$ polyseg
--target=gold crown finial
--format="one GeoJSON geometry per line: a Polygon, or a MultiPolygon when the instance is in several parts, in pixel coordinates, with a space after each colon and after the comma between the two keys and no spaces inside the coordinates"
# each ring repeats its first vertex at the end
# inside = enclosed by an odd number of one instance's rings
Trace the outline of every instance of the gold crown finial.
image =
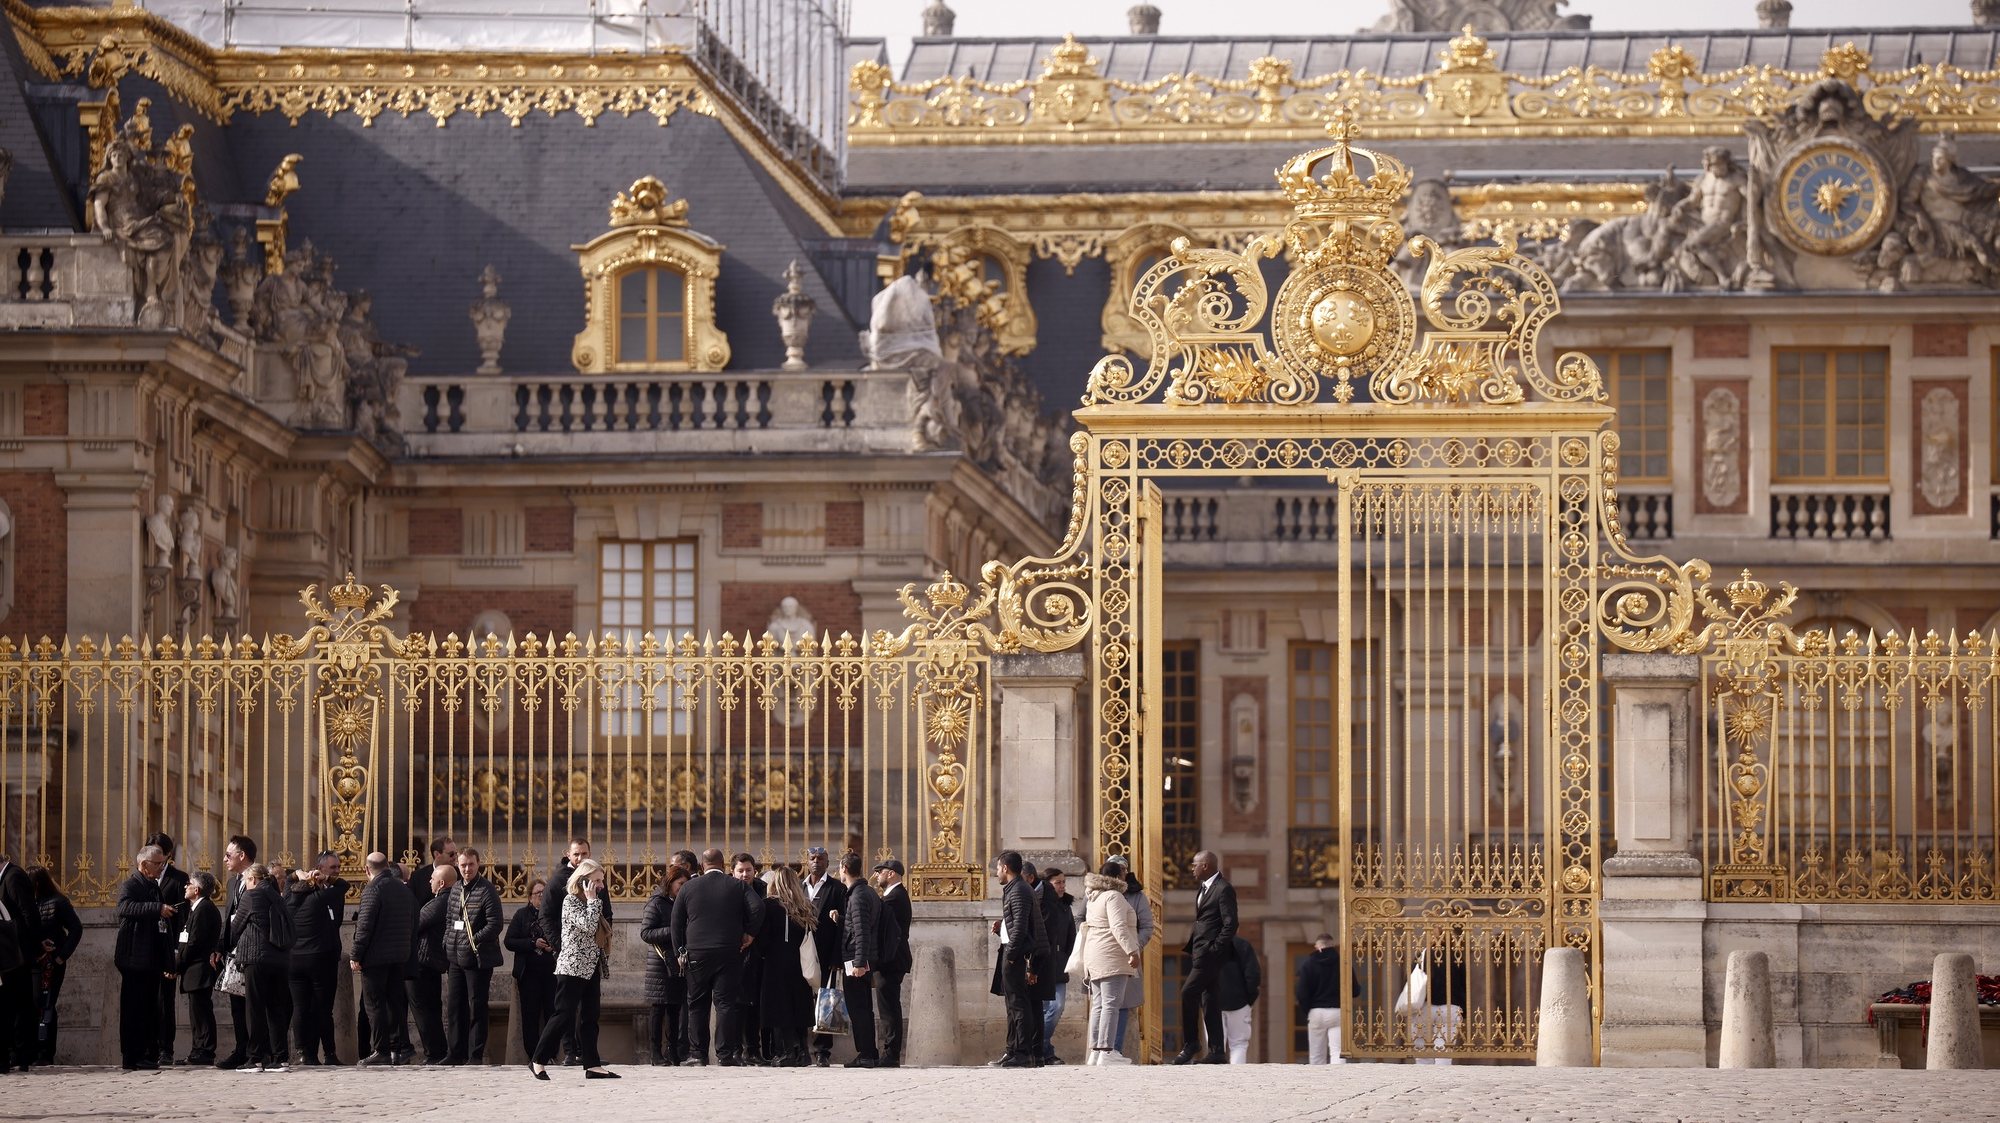
{"type": "Polygon", "coordinates": [[[1733,606],[1739,609],[1756,608],[1761,606],[1769,595],[1769,585],[1753,578],[1750,570],[1746,568],[1741,573],[1740,577],[1726,585],[1726,595],[1733,606]]]}
{"type": "Polygon", "coordinates": [[[336,610],[345,610],[358,611],[366,606],[371,596],[371,591],[365,586],[358,583],[353,572],[346,573],[345,581],[332,587],[329,591],[330,598],[336,610]]]}
{"type": "Polygon", "coordinates": [[[948,570],[941,572],[940,577],[926,588],[927,597],[935,608],[946,609],[955,608],[962,604],[969,594],[968,588],[963,584],[955,580],[948,570]]]}
{"type": "MultiPolygon", "coordinates": [[[[1296,156],[1276,172],[1276,179],[1302,221],[1326,221],[1371,226],[1394,221],[1413,178],[1407,166],[1395,158],[1354,144],[1362,129],[1352,105],[1336,105],[1324,125],[1331,143],[1296,156]],[[1366,165],[1366,175],[1357,164],[1357,157],[1366,165]]],[[[1390,254],[1402,239],[1398,232],[1388,247],[1390,254]]]]}
{"type": "Polygon", "coordinates": [[[1477,33],[1470,22],[1462,26],[1461,34],[1448,42],[1447,48],[1439,53],[1438,60],[1443,69],[1453,71],[1494,69],[1497,57],[1486,40],[1477,33]]]}
{"type": "Polygon", "coordinates": [[[1334,108],[1328,119],[1325,130],[1331,139],[1344,144],[1357,140],[1360,134],[1360,127],[1352,107],[1346,104],[1340,104],[1334,108]]]}

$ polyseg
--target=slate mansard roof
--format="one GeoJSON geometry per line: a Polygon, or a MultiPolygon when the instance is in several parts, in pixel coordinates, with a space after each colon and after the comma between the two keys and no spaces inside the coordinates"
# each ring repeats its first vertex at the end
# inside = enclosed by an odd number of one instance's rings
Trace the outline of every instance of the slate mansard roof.
{"type": "MultiPolygon", "coordinates": [[[[479,295],[479,271],[490,262],[502,275],[501,297],[514,308],[500,362],[510,375],[570,372],[572,339],[583,326],[584,288],[573,246],[607,231],[610,199],[641,176],[655,175],[688,204],[689,227],[726,245],[716,292],[718,325],[730,336],[732,370],[776,369],[785,355],[770,309],[790,260],[822,268],[806,270],[805,289],[818,305],[806,357],[816,366],[839,369],[862,365],[856,333],[865,323],[868,291],[854,293],[857,255],[872,264],[872,245],[845,244],[811,216],[718,119],[683,107],[661,125],[648,113],[606,113],[587,128],[576,116],[530,113],[514,128],[504,115],[458,113],[442,128],[426,113],[382,113],[366,128],[354,114],[307,113],[293,126],[282,113],[236,112],[226,124],[207,119],[134,70],[119,85],[125,110],[150,97],[154,135],[163,138],[183,122],[195,125],[195,175],[201,200],[218,214],[218,234],[227,246],[233,227],[254,221],[273,169],[286,154],[299,153],[301,189],[286,202],[292,245],[307,240],[336,259],[338,287],[369,290],[383,337],[423,350],[410,366],[414,374],[466,374],[480,363],[467,306],[479,295]]],[[[79,229],[86,157],[76,103],[101,96],[78,80],[49,82],[27,66],[12,35],[0,59],[0,142],[15,155],[15,168],[0,211],[0,229],[79,229]]]]}

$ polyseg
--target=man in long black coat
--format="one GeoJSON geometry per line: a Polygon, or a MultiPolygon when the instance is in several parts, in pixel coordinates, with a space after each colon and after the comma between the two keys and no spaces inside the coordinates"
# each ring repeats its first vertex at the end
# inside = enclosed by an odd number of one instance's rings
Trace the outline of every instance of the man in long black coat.
{"type": "MultiPolygon", "coordinates": [[[[247,836],[237,835],[228,839],[223,856],[223,868],[228,875],[223,913],[225,922],[216,952],[212,956],[212,964],[220,969],[222,960],[233,951],[235,936],[227,919],[236,916],[243,892],[242,884],[243,874],[256,859],[258,851],[257,843],[247,836]]],[[[230,995],[230,1006],[234,1037],[231,1054],[216,1063],[217,1068],[234,1069],[246,1064],[250,1035],[250,1021],[246,996],[230,995]]]]}
{"type": "Polygon", "coordinates": [[[122,883],[115,911],[120,923],[114,951],[114,964],[121,974],[120,1003],[120,1046],[122,1067],[128,1071],[157,1071],[159,983],[171,970],[167,929],[177,913],[174,905],[163,902],[158,881],[165,864],[165,855],[158,846],[146,846],[137,853],[134,872],[122,883]]]}
{"type": "Polygon", "coordinates": [[[374,1041],[359,1063],[363,1065],[399,1063],[407,1006],[403,977],[410,957],[415,930],[415,900],[397,880],[386,854],[375,852],[366,858],[369,876],[358,911],[350,956],[350,970],[360,973],[363,996],[374,1041]]]}
{"type": "Polygon", "coordinates": [[[899,1068],[904,1047],[903,982],[913,963],[908,938],[913,920],[913,909],[909,893],[902,883],[906,868],[900,860],[888,857],[874,867],[884,914],[877,950],[881,960],[878,972],[876,995],[880,1016],[882,1051],[878,1067],[899,1068]]]}
{"type": "Polygon", "coordinates": [[[0,1074],[13,1067],[28,1069],[36,1053],[37,979],[36,962],[43,954],[38,905],[28,875],[6,854],[0,852],[0,904],[4,906],[14,925],[14,947],[0,950],[0,1074]]]}
{"type": "Polygon", "coordinates": [[[216,1026],[212,992],[219,974],[212,965],[211,957],[220,940],[224,925],[220,910],[210,898],[216,887],[214,876],[203,872],[192,876],[190,887],[184,894],[184,902],[174,957],[178,991],[187,996],[192,1038],[190,1051],[183,1063],[190,1065],[207,1065],[213,1063],[216,1045],[216,1026]]]}
{"type": "Polygon", "coordinates": [[[876,1042],[872,972],[880,969],[883,963],[881,939],[885,925],[882,900],[862,876],[862,858],[850,853],[843,858],[842,875],[848,892],[843,917],[843,943],[840,961],[844,976],[844,991],[857,1055],[846,1067],[877,1068],[880,1058],[876,1042]]]}
{"type": "MultiPolygon", "coordinates": [[[[173,837],[158,831],[147,838],[145,845],[158,846],[165,855],[166,863],[159,878],[162,901],[175,907],[175,917],[169,922],[167,936],[171,944],[177,941],[188,911],[186,891],[191,876],[175,865],[176,848],[173,837]]],[[[163,1066],[173,1066],[177,1021],[175,1008],[178,991],[176,980],[163,975],[159,983],[158,995],[160,1036],[157,1057],[163,1066]]]]}

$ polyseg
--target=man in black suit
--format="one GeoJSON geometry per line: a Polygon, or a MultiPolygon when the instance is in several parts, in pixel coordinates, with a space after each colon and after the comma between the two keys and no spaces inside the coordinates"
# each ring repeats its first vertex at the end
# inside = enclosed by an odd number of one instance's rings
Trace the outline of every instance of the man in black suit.
{"type": "MultiPolygon", "coordinates": [[[[176,853],[174,839],[163,832],[155,832],[143,844],[160,847],[167,861],[159,879],[162,901],[175,907],[176,915],[169,923],[168,940],[177,941],[187,913],[186,892],[191,877],[188,873],[176,867],[174,863],[176,853]]],[[[162,975],[158,987],[159,1064],[172,1067],[177,1026],[176,1001],[179,992],[176,979],[162,975]]]]}
{"type": "Polygon", "coordinates": [[[408,990],[418,1027],[425,1065],[443,1065],[447,1063],[448,1043],[443,1015],[442,982],[448,967],[445,937],[451,888],[459,878],[455,865],[439,864],[412,876],[412,886],[419,880],[427,881],[428,897],[415,912],[413,985],[408,990]]]}
{"type": "MultiPolygon", "coordinates": [[[[740,989],[746,1063],[761,1064],[767,1059],[762,1022],[760,1001],[764,974],[764,949],[753,942],[741,954],[743,965],[740,989]]],[[[750,911],[753,931],[761,931],[767,891],[755,858],[747,852],[740,852],[731,859],[730,875],[742,885],[750,911]]]]}
{"type": "Polygon", "coordinates": [[[350,957],[350,969],[361,975],[363,998],[374,1040],[371,1052],[363,1041],[364,1054],[358,1063],[363,1066],[401,1063],[403,1052],[402,1034],[407,1012],[406,992],[402,982],[414,938],[415,920],[414,899],[397,880],[386,854],[378,852],[367,855],[368,882],[364,888],[356,921],[350,957]]]}
{"type": "Polygon", "coordinates": [[[158,995],[160,980],[172,971],[167,930],[177,913],[174,905],[162,901],[158,882],[165,865],[165,855],[158,846],[146,846],[137,853],[134,871],[121,886],[115,910],[119,923],[113,961],[121,976],[119,1023],[121,1062],[126,1071],[157,1071],[158,1019],[158,995]]]}
{"type": "MultiPolygon", "coordinates": [[[[228,918],[235,916],[243,891],[242,875],[256,859],[258,851],[256,842],[243,834],[230,837],[225,847],[222,865],[228,877],[223,914],[225,923],[217,948],[211,957],[211,964],[219,970],[223,959],[234,950],[234,936],[228,918]]],[[[250,1038],[250,1022],[246,996],[230,995],[230,1006],[234,1036],[231,1054],[216,1063],[216,1068],[237,1069],[247,1061],[246,1052],[250,1038]]]]}
{"type": "Polygon", "coordinates": [[[38,1000],[36,963],[44,953],[38,905],[28,874],[12,861],[11,856],[0,852],[0,901],[14,925],[14,947],[0,950],[0,1074],[15,1066],[27,1071],[35,1056],[38,1000]]]}
{"type": "Polygon", "coordinates": [[[873,867],[884,913],[878,945],[877,998],[882,1029],[882,1055],[878,1067],[899,1068],[904,1044],[904,1024],[901,988],[913,961],[908,939],[913,917],[911,898],[902,883],[906,867],[897,858],[887,858],[873,867]]]}
{"type": "Polygon", "coordinates": [[[1007,1050],[999,1062],[999,1067],[1041,1067],[1041,1006],[1036,997],[1040,964],[1048,954],[1046,925],[1039,904],[1023,874],[1024,864],[1020,853],[1007,850],[995,863],[995,873],[1002,886],[1002,915],[996,930],[1001,937],[1001,950],[996,968],[996,989],[1005,999],[1008,1023],[1007,1050]]]}
{"type": "Polygon", "coordinates": [[[178,992],[187,995],[192,1040],[190,1052],[182,1063],[189,1065],[209,1065],[215,1060],[216,1030],[212,993],[218,974],[211,962],[211,957],[219,942],[223,926],[220,911],[211,899],[216,887],[215,877],[204,871],[193,874],[184,894],[184,904],[174,958],[178,992]]]}
{"type": "MultiPolygon", "coordinates": [[[[814,982],[815,988],[826,985],[828,980],[842,977],[838,972],[842,939],[842,932],[839,918],[845,903],[845,887],[840,878],[829,875],[828,851],[823,847],[814,846],[807,849],[805,891],[814,904],[816,926],[812,935],[823,978],[814,982]]],[[[815,1034],[813,1038],[814,1060],[818,1067],[829,1067],[832,1036],[815,1034]]]]}
{"type": "Polygon", "coordinates": [[[1173,1061],[1174,1065],[1195,1063],[1203,1029],[1206,1033],[1207,1053],[1201,1063],[1228,1064],[1228,1054],[1222,1022],[1219,986],[1222,965],[1232,954],[1238,926],[1237,904],[1233,886],[1220,875],[1217,855],[1206,850],[1195,853],[1189,864],[1193,879],[1198,886],[1194,924],[1183,949],[1188,957],[1188,970],[1182,985],[1182,1049],[1173,1061]]]}
{"type": "Polygon", "coordinates": [[[686,1014],[691,1055],[684,1065],[707,1065],[709,1052],[709,1023],[711,1004],[716,1010],[718,1040],[715,1054],[720,1066],[742,1065],[741,953],[753,942],[758,918],[753,916],[745,889],[723,869],[723,852],[711,847],[702,853],[703,872],[685,884],[676,897],[672,915],[673,944],[686,980],[686,1014]]]}
{"type": "Polygon", "coordinates": [[[873,991],[874,979],[871,973],[882,965],[882,938],[885,922],[882,900],[864,878],[862,858],[850,853],[843,857],[841,871],[847,894],[843,912],[843,943],[839,953],[846,1001],[857,1056],[846,1064],[851,1068],[876,1068],[879,1063],[875,1027],[873,991]]]}

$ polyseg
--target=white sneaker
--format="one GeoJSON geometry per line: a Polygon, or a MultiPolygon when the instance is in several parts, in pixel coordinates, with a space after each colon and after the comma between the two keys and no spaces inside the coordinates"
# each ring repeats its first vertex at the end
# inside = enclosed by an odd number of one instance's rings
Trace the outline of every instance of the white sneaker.
{"type": "Polygon", "coordinates": [[[1132,1065],[1133,1061],[1121,1053],[1114,1051],[1108,1051],[1101,1054],[1101,1058],[1097,1063],[1101,1066],[1109,1066],[1132,1065]]]}
{"type": "Polygon", "coordinates": [[[282,1063],[265,1066],[260,1069],[261,1072],[270,1073],[287,1073],[289,1070],[286,1064],[282,1063]]]}

